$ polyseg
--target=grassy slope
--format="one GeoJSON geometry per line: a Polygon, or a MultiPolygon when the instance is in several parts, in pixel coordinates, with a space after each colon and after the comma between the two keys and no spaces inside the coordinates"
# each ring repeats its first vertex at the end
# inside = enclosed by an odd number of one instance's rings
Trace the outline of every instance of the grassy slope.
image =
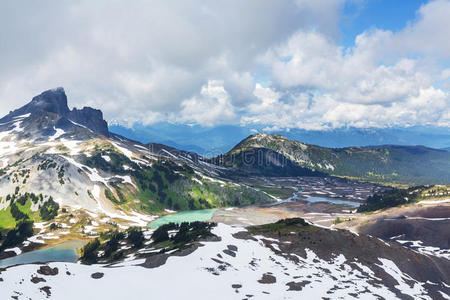
{"type": "Polygon", "coordinates": [[[167,208],[175,210],[184,210],[205,209],[217,207],[247,205],[258,203],[267,203],[272,201],[268,196],[251,188],[207,180],[198,175],[188,165],[182,165],[170,160],[155,161],[151,166],[138,165],[123,155],[111,149],[99,149],[90,157],[85,157],[83,163],[90,167],[99,169],[112,174],[129,175],[137,185],[137,189],[125,184],[115,184],[105,194],[111,201],[126,211],[131,209],[155,213],[160,212],[167,208]],[[110,162],[107,162],[101,157],[105,155],[110,156],[110,162]],[[131,169],[125,170],[122,165],[128,165],[131,169]]]}
{"type": "MultiPolygon", "coordinates": [[[[6,209],[0,210],[0,232],[2,231],[4,232],[14,228],[16,226],[17,222],[13,217],[11,214],[11,208],[9,205],[6,209]]],[[[22,205],[16,202],[16,204],[19,210],[26,214],[30,217],[30,220],[32,220],[36,222],[41,222],[41,218],[38,210],[34,212],[31,209],[31,201],[29,198],[23,206],[22,205]]]]}
{"type": "Polygon", "coordinates": [[[9,205],[6,209],[0,210],[0,231],[3,230],[11,229],[15,227],[16,223],[15,219],[12,216],[10,212],[11,209],[9,205]]]}

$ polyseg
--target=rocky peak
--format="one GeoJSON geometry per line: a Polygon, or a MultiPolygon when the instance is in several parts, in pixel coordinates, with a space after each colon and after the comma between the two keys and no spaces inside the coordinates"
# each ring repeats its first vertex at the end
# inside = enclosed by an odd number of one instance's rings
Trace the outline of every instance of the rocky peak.
{"type": "Polygon", "coordinates": [[[67,101],[67,97],[63,88],[59,86],[58,88],[46,91],[37,96],[34,97],[28,106],[32,111],[26,113],[32,113],[37,110],[41,110],[41,111],[54,113],[62,116],[66,116],[70,111],[68,107],[67,101]]]}
{"type": "Polygon", "coordinates": [[[238,145],[242,146],[253,147],[260,147],[264,146],[268,143],[281,141],[285,139],[282,135],[272,134],[268,134],[264,132],[263,132],[252,135],[248,136],[248,137],[241,141],[238,145]]]}
{"type": "Polygon", "coordinates": [[[285,139],[287,138],[280,134],[270,134],[263,132],[250,136],[249,138],[253,140],[287,140],[285,139]]]}
{"type": "Polygon", "coordinates": [[[31,114],[31,115],[36,114],[40,115],[44,113],[51,113],[56,114],[62,116],[66,116],[70,111],[67,104],[67,97],[65,93],[63,88],[59,87],[59,88],[48,90],[44,92],[37,96],[33,97],[32,101],[18,109],[11,112],[0,120],[2,122],[9,122],[14,118],[20,116],[31,114]]]}
{"type": "Polygon", "coordinates": [[[308,144],[288,139],[284,136],[279,134],[269,134],[262,132],[249,136],[236,145],[229,153],[236,153],[247,150],[255,148],[264,148],[279,152],[289,158],[291,150],[295,152],[296,151],[300,153],[308,148],[308,144]]]}
{"type": "Polygon", "coordinates": [[[87,107],[80,110],[75,108],[73,110],[69,110],[67,97],[63,88],[59,87],[54,89],[48,90],[33,98],[31,102],[20,108],[11,112],[6,116],[0,119],[0,123],[10,122],[19,116],[30,115],[28,118],[30,123],[35,127],[40,128],[45,128],[49,127],[51,132],[53,127],[68,129],[68,127],[81,125],[89,129],[94,133],[109,136],[108,126],[107,122],[103,119],[103,113],[99,110],[87,107]],[[43,118],[43,116],[50,116],[50,118],[43,118]],[[43,122],[46,124],[41,124],[43,122]]]}

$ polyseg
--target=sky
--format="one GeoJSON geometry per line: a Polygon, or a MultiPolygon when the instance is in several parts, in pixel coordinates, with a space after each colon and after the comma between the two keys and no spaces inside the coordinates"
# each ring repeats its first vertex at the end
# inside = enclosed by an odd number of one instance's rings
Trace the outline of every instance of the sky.
{"type": "Polygon", "coordinates": [[[71,107],[90,106],[101,109],[109,122],[131,127],[135,124],[149,125],[159,122],[190,124],[212,127],[224,124],[261,127],[268,131],[296,128],[317,130],[343,127],[378,128],[397,126],[450,126],[450,0],[419,1],[413,0],[256,0],[124,1],[54,0],[32,1],[0,1],[0,112],[1,116],[26,103],[42,91],[61,86],[65,88],[71,107]]]}

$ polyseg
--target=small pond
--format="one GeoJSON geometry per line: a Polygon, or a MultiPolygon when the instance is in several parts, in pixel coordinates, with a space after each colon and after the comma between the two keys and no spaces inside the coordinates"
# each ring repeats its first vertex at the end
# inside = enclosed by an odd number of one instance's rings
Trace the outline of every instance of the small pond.
{"type": "Polygon", "coordinates": [[[352,201],[338,199],[319,197],[312,196],[310,197],[302,198],[298,198],[298,200],[302,200],[311,203],[326,202],[336,204],[346,205],[354,207],[359,207],[360,205],[360,203],[352,201]]]}
{"type": "Polygon", "coordinates": [[[7,267],[19,264],[27,264],[39,262],[76,262],[78,259],[78,255],[77,250],[82,247],[86,243],[83,241],[74,240],[72,241],[68,241],[57,245],[42,249],[28,252],[17,256],[0,260],[0,267],[7,267]]]}

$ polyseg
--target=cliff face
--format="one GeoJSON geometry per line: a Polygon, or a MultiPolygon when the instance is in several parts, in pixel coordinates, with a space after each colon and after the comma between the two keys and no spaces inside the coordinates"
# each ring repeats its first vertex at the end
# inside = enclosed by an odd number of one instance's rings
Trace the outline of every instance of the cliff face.
{"type": "Polygon", "coordinates": [[[107,137],[109,136],[108,126],[107,122],[103,118],[103,113],[99,110],[88,107],[84,107],[83,109],[79,110],[75,108],[68,114],[68,118],[73,121],[77,123],[85,126],[90,129],[95,133],[103,135],[107,137]]]}

